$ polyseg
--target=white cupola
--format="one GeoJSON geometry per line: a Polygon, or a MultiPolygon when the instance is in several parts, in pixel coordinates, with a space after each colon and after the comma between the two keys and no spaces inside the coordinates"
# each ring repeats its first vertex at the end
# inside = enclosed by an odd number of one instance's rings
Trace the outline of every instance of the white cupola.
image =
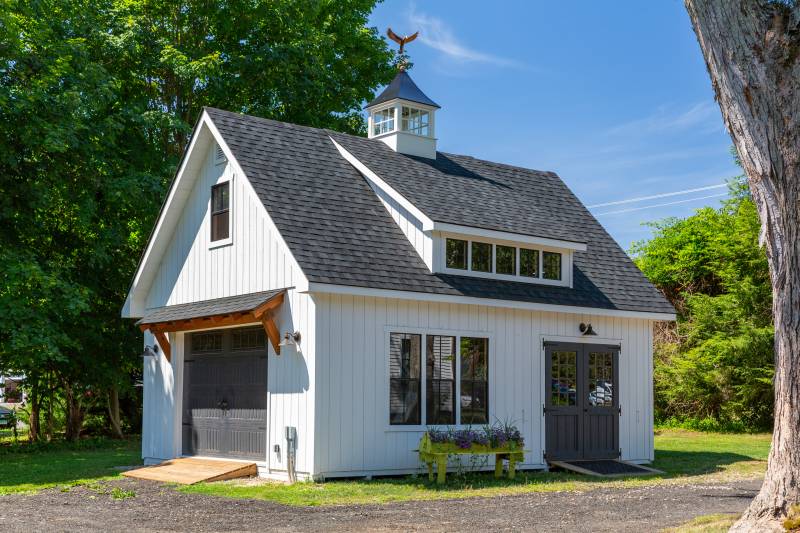
{"type": "Polygon", "coordinates": [[[402,66],[397,75],[381,94],[368,104],[365,108],[368,113],[368,138],[380,140],[399,153],[436,159],[435,113],[440,107],[423,93],[417,86],[402,66]]]}

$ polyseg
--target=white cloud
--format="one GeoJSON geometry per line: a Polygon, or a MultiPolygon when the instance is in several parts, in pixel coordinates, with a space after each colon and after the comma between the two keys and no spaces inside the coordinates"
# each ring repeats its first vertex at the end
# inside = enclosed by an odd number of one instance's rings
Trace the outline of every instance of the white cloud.
{"type": "Polygon", "coordinates": [[[718,130],[722,124],[720,119],[718,107],[712,102],[704,101],[695,104],[683,111],[676,111],[666,106],[661,106],[656,112],[649,116],[624,123],[608,129],[606,133],[610,135],[635,135],[673,133],[692,129],[707,133],[718,130]]]}
{"type": "Polygon", "coordinates": [[[444,22],[438,18],[417,12],[412,4],[409,19],[412,27],[419,28],[420,33],[419,41],[428,46],[444,54],[447,58],[460,63],[485,63],[501,67],[524,68],[527,66],[515,60],[490,54],[473,49],[461,43],[455,36],[451,28],[444,22]]]}

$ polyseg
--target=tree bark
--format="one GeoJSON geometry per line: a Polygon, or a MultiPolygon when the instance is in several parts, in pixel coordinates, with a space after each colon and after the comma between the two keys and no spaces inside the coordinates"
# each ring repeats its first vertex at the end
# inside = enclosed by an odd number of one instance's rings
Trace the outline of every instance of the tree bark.
{"type": "Polygon", "coordinates": [[[761,219],[761,244],[765,247],[769,264],[773,294],[773,311],[775,330],[775,405],[773,438],[766,475],[760,492],[732,530],[743,531],[782,529],[779,522],[792,505],[800,502],[800,166],[800,7],[797,1],[743,0],[684,0],[704,55],[717,100],[749,181],[750,188],[761,219]]]}
{"type": "Polygon", "coordinates": [[[67,408],[66,419],[66,427],[65,438],[69,441],[73,442],[79,439],[83,423],[85,413],[82,408],[82,399],[76,395],[74,389],[70,383],[64,382],[64,390],[67,408]]]}
{"type": "Polygon", "coordinates": [[[29,442],[36,442],[41,439],[40,422],[40,413],[41,409],[40,396],[40,392],[38,387],[32,387],[30,393],[30,406],[29,429],[29,442]]]}
{"type": "Polygon", "coordinates": [[[118,387],[114,386],[109,390],[108,399],[108,407],[109,419],[113,437],[121,439],[123,436],[121,427],[120,412],[118,387]]]}

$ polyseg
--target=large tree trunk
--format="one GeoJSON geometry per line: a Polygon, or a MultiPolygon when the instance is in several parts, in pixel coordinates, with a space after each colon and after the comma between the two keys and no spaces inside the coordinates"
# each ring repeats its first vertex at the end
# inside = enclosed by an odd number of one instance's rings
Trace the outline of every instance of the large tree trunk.
{"type": "Polygon", "coordinates": [[[29,439],[32,443],[41,440],[40,421],[41,404],[40,401],[40,390],[38,386],[31,387],[30,396],[30,401],[29,432],[29,439]]]}
{"type": "Polygon", "coordinates": [[[800,6],[797,1],[741,0],[684,0],[707,64],[716,96],[746,173],[762,224],[761,243],[765,246],[771,274],[775,331],[775,405],[773,438],[766,475],[761,490],[733,530],[743,531],[777,529],[789,506],[800,501],[800,43],[800,6]]]}
{"type": "Polygon", "coordinates": [[[117,386],[112,386],[108,394],[108,407],[109,419],[113,436],[116,438],[122,438],[123,436],[121,427],[119,395],[117,386]]]}
{"type": "Polygon", "coordinates": [[[67,408],[66,419],[66,427],[65,438],[69,441],[73,442],[79,440],[85,414],[82,404],[82,398],[75,394],[75,390],[69,382],[64,382],[64,390],[67,408]]]}

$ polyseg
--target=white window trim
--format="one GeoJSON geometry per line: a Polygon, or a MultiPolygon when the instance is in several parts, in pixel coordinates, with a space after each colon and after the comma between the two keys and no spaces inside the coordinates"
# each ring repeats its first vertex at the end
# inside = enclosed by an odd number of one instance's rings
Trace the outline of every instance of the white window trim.
{"type": "Polygon", "coordinates": [[[432,137],[432,112],[428,109],[421,107],[409,105],[405,105],[401,103],[399,106],[398,115],[400,119],[400,123],[398,129],[398,131],[420,137],[427,138],[432,137]],[[410,111],[418,111],[420,122],[422,113],[427,114],[427,123],[423,126],[429,130],[427,134],[418,133],[409,129],[404,129],[402,124],[403,118],[402,112],[403,108],[407,108],[410,111]]]}
{"type": "Polygon", "coordinates": [[[475,331],[428,329],[399,326],[385,326],[383,357],[385,362],[384,369],[384,416],[385,432],[414,432],[421,433],[431,429],[462,429],[478,427],[484,424],[461,424],[461,401],[460,397],[461,387],[461,356],[460,349],[462,337],[487,338],[489,346],[487,356],[487,397],[489,401],[488,424],[491,425],[493,418],[494,403],[491,398],[493,369],[493,361],[494,339],[492,333],[485,331],[475,331]],[[420,417],[423,423],[418,425],[391,425],[390,420],[390,407],[389,403],[391,374],[389,357],[390,343],[390,337],[391,333],[406,334],[421,334],[420,402],[420,417]],[[447,425],[439,424],[426,425],[427,409],[427,339],[428,335],[436,335],[456,337],[455,369],[454,384],[455,417],[456,423],[447,425]]]}
{"type": "Polygon", "coordinates": [[[454,235],[442,234],[439,239],[438,250],[441,261],[441,267],[440,272],[448,274],[500,280],[522,282],[543,285],[572,287],[572,271],[573,251],[547,246],[524,243],[503,242],[480,238],[476,238],[462,235],[454,235]],[[467,269],[456,269],[447,267],[446,244],[448,239],[467,241],[467,269]],[[472,271],[472,242],[492,244],[492,267],[491,272],[472,271]],[[496,245],[516,247],[516,274],[514,275],[496,273],[496,245]],[[539,277],[535,278],[520,275],[520,248],[539,250],[539,277]],[[544,278],[543,267],[543,255],[545,251],[561,254],[561,280],[553,280],[544,278]]]}
{"type": "Polygon", "coordinates": [[[399,131],[398,120],[398,110],[396,104],[390,104],[392,105],[383,106],[376,109],[370,110],[369,120],[370,124],[369,123],[371,138],[375,138],[390,134],[399,131]],[[375,134],[374,129],[376,125],[381,124],[388,123],[391,120],[393,124],[393,128],[386,131],[375,134]],[[392,110],[393,119],[387,119],[384,121],[376,122],[375,118],[380,113],[390,109],[392,110]]]}
{"type": "Polygon", "coordinates": [[[209,250],[216,249],[229,246],[233,244],[234,225],[234,210],[236,206],[235,200],[237,195],[234,194],[235,174],[229,174],[225,171],[212,186],[209,187],[208,206],[208,229],[206,233],[209,240],[209,250]],[[227,238],[214,241],[211,241],[211,215],[212,209],[211,200],[211,191],[214,186],[228,182],[229,184],[229,221],[229,235],[227,238]]]}

